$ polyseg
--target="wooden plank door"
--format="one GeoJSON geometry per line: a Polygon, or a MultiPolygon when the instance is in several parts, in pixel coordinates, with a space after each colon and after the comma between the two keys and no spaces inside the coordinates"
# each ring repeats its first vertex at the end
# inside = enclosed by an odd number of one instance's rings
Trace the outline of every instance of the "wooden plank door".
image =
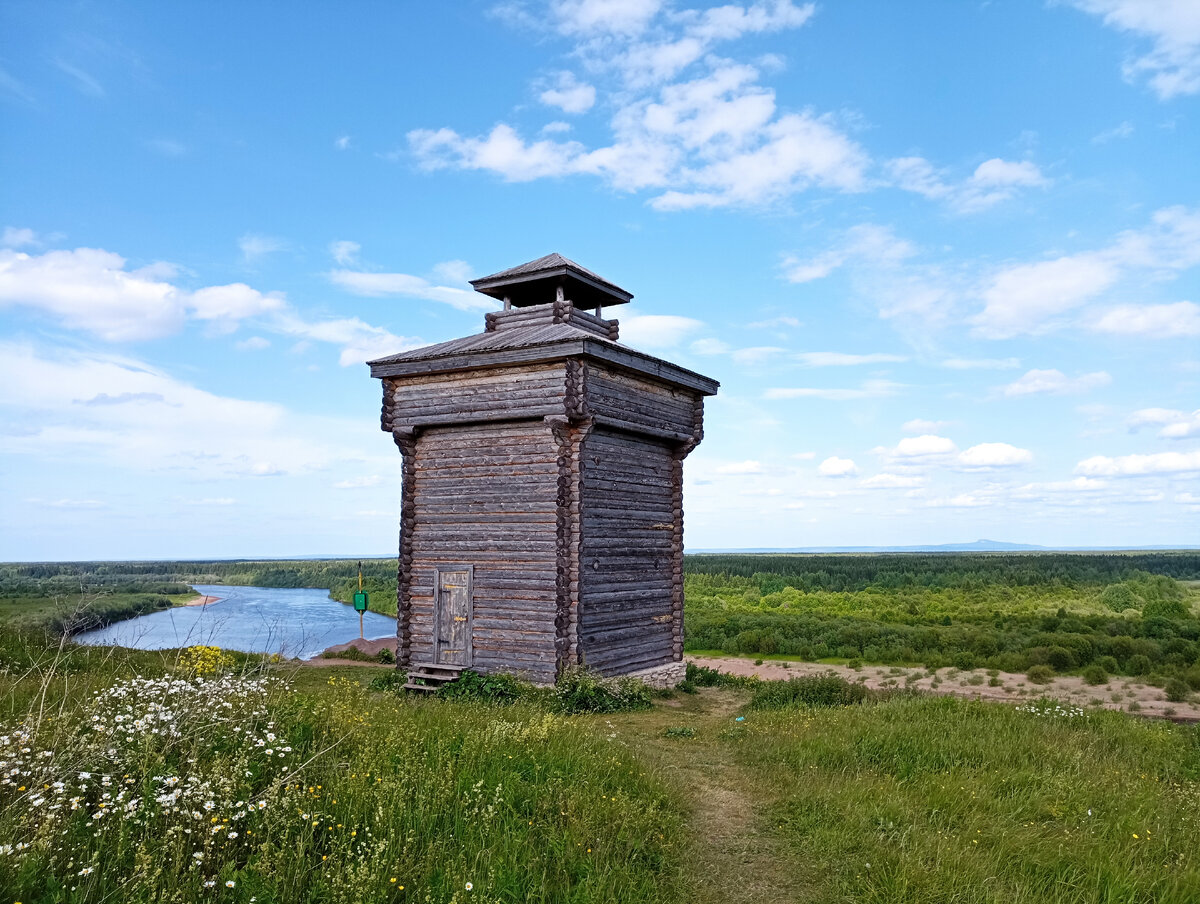
{"type": "Polygon", "coordinates": [[[473,657],[472,636],[472,598],[473,566],[443,566],[436,569],[436,591],[434,657],[435,663],[471,666],[473,657]]]}

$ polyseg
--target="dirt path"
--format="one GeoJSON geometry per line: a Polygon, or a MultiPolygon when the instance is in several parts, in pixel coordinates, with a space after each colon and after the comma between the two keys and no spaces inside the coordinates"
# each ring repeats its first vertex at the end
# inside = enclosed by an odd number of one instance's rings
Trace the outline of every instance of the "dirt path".
{"type": "Polygon", "coordinates": [[[736,714],[746,697],[735,692],[703,688],[696,696],[682,695],[654,707],[650,712],[621,717],[619,726],[610,721],[609,730],[642,757],[660,767],[688,805],[688,849],[685,855],[685,879],[692,884],[686,900],[695,904],[777,904],[806,900],[793,867],[782,868],[793,857],[775,835],[766,811],[775,798],[768,784],[738,763],[733,741],[721,735],[737,728],[736,714]],[[667,728],[692,728],[695,737],[667,737],[667,728]]]}

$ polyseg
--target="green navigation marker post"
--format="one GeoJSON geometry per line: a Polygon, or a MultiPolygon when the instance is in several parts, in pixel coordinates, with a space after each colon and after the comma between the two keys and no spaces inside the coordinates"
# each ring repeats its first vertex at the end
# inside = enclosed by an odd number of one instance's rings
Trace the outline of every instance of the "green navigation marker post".
{"type": "Polygon", "coordinates": [[[360,617],[360,639],[364,638],[363,621],[363,613],[368,609],[369,601],[368,593],[362,589],[362,566],[360,561],[358,564],[358,591],[353,594],[353,604],[360,617]]]}

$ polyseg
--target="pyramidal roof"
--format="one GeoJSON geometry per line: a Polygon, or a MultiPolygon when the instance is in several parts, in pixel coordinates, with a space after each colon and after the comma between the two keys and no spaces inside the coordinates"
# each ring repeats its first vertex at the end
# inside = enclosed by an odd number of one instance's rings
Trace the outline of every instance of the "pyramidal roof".
{"type": "Polygon", "coordinates": [[[495,298],[507,298],[513,307],[524,307],[553,301],[558,287],[562,287],[566,298],[580,308],[587,309],[625,303],[632,299],[632,294],[584,267],[557,253],[551,253],[536,260],[470,281],[475,290],[495,298]]]}

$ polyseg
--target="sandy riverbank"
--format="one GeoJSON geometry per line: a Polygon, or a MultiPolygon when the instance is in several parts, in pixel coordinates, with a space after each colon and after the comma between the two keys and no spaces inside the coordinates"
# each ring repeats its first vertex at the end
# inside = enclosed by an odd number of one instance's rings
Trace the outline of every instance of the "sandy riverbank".
{"type": "Polygon", "coordinates": [[[219,601],[221,598],[213,596],[201,595],[186,601],[181,605],[188,606],[202,606],[219,601]]]}

